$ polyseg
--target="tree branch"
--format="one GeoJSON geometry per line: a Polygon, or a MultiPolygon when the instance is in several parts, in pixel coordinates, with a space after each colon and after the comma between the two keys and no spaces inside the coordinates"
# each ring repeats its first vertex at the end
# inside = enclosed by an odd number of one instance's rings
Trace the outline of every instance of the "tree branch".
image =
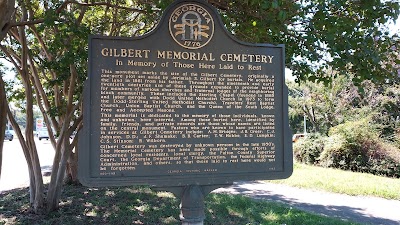
{"type": "Polygon", "coordinates": [[[86,3],[82,3],[75,1],[66,1],[55,11],[58,13],[60,13],[62,9],[63,9],[68,6],[67,5],[71,4],[75,4],[81,6],[105,6],[113,8],[126,10],[136,12],[144,13],[147,11],[135,8],[126,7],[118,5],[115,5],[108,2],[104,2],[86,3]]]}
{"type": "Polygon", "coordinates": [[[23,26],[30,25],[39,24],[44,22],[44,19],[36,19],[38,20],[27,21],[23,21],[10,23],[9,27],[10,25],[10,27],[23,26]]]}
{"type": "MultiPolygon", "coordinates": [[[[16,70],[18,70],[19,73],[21,73],[21,69],[19,64],[18,63],[14,58],[15,57],[17,57],[15,52],[12,52],[14,51],[8,49],[2,45],[0,45],[0,49],[4,52],[9,59],[10,61],[14,66],[16,70]]],[[[19,61],[20,63],[20,58],[19,61]]]]}
{"type": "Polygon", "coordinates": [[[46,57],[47,57],[49,61],[52,61],[53,59],[52,55],[49,52],[47,47],[44,42],[42,37],[41,37],[37,31],[36,27],[32,25],[30,26],[29,26],[31,30],[37,39],[46,57]]]}

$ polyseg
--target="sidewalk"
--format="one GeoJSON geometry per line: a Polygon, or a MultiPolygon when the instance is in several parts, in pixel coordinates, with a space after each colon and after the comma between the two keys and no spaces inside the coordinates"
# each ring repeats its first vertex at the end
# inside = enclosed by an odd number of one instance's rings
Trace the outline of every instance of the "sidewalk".
{"type": "Polygon", "coordinates": [[[252,182],[238,182],[231,186],[226,188],[219,188],[212,193],[220,193],[241,194],[256,199],[274,201],[284,203],[298,209],[316,213],[317,214],[329,216],[363,224],[384,225],[400,225],[400,201],[383,199],[374,197],[369,197],[351,196],[297,188],[277,184],[267,183],[259,181],[252,182]]]}

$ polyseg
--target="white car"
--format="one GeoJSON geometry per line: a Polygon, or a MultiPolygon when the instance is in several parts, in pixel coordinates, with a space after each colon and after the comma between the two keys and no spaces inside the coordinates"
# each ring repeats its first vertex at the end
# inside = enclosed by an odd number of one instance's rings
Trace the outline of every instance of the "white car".
{"type": "Polygon", "coordinates": [[[44,129],[40,129],[37,133],[38,139],[40,140],[44,138],[44,139],[49,140],[49,134],[47,128],[42,128],[44,129]]]}

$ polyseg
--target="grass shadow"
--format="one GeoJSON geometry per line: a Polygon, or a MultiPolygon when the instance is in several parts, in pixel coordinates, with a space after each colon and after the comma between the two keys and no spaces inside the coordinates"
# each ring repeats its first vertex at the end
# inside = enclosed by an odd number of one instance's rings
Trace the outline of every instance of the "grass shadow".
{"type": "Polygon", "coordinates": [[[179,201],[170,194],[159,192],[154,192],[148,188],[144,187],[128,188],[88,188],[81,186],[67,185],[64,189],[59,206],[59,210],[46,214],[36,214],[29,208],[29,192],[28,188],[16,189],[1,193],[0,196],[0,214],[0,224],[4,224],[49,225],[66,225],[89,224],[103,225],[108,224],[118,225],[135,224],[178,224],[179,218],[179,201]]]}
{"type": "MultiPolygon", "coordinates": [[[[181,224],[179,217],[179,200],[170,193],[164,192],[156,192],[147,187],[90,188],[81,186],[65,185],[58,210],[48,214],[36,214],[30,209],[28,188],[14,189],[0,194],[0,224],[15,225],[88,225],[117,225],[140,224],[146,225],[171,224],[181,224]]],[[[224,194],[209,194],[206,198],[206,218],[204,224],[209,225],[234,225],[249,224],[253,225],[266,224],[285,224],[342,225],[355,224],[301,211],[280,203],[253,200],[248,197],[224,194]]]]}
{"type": "MultiPolygon", "coordinates": [[[[331,218],[335,218],[339,220],[352,221],[357,221],[363,224],[373,224],[400,225],[399,221],[396,221],[384,218],[374,217],[367,213],[361,208],[342,205],[339,205],[333,201],[329,204],[309,203],[303,202],[298,199],[289,197],[285,195],[277,194],[269,190],[253,188],[249,188],[246,186],[247,182],[243,182],[244,186],[240,181],[237,184],[230,187],[229,193],[233,195],[245,196],[246,198],[250,198],[264,203],[256,206],[255,205],[251,206],[256,209],[260,207],[266,202],[273,204],[277,204],[278,203],[287,207],[297,209],[308,212],[315,212],[315,214],[323,215],[331,218]]],[[[313,198],[319,198],[316,194],[313,198]]],[[[302,194],[302,192],[295,192],[299,194],[302,194]]],[[[312,224],[310,223],[302,223],[305,224],[312,224]]],[[[358,201],[355,198],[354,201],[358,201]]],[[[225,192],[219,192],[222,193],[227,193],[225,192]]]]}

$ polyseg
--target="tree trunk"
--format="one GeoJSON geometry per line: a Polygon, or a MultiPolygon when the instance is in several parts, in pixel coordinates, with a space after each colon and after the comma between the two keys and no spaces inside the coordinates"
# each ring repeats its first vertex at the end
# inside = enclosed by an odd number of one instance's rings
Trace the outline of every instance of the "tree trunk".
{"type": "Polygon", "coordinates": [[[67,172],[66,176],[65,183],[74,184],[79,184],[78,175],[77,155],[77,153],[75,152],[71,152],[70,156],[67,163],[67,172]]]}
{"type": "Polygon", "coordinates": [[[65,136],[65,133],[62,133],[57,144],[57,145],[56,154],[53,164],[52,174],[47,197],[47,211],[50,212],[55,210],[58,208],[58,204],[61,194],[64,178],[66,170],[67,161],[70,156],[71,151],[69,147],[69,137],[65,136]]]}
{"type": "Polygon", "coordinates": [[[7,109],[6,111],[7,104],[5,86],[2,77],[0,77],[0,177],[1,179],[2,163],[3,147],[4,141],[5,131],[7,119],[7,109]]]}
{"type": "MultiPolygon", "coordinates": [[[[76,143],[75,136],[73,143],[74,144],[70,144],[69,138],[73,130],[77,128],[81,122],[82,118],[80,117],[74,121],[74,125],[70,126],[74,113],[78,108],[80,104],[73,105],[73,96],[75,88],[76,82],[77,73],[74,65],[71,65],[70,68],[71,74],[70,81],[69,90],[67,90],[67,110],[63,117],[58,119],[63,121],[62,126],[60,130],[60,136],[56,145],[56,154],[54,159],[51,178],[47,199],[47,211],[52,211],[58,208],[58,204],[67,170],[68,159],[70,162],[74,162],[74,155],[71,156],[72,151],[73,147],[76,143]]],[[[70,176],[74,179],[76,179],[76,172],[70,176]]],[[[75,165],[72,163],[70,168],[74,170],[75,165]]]]}
{"type": "Polygon", "coordinates": [[[4,39],[7,34],[14,11],[15,4],[15,0],[0,0],[0,41],[4,39]]]}
{"type": "MultiPolygon", "coordinates": [[[[28,159],[32,166],[30,173],[31,195],[33,194],[33,207],[35,212],[42,210],[44,205],[44,190],[43,179],[39,160],[33,134],[33,94],[28,67],[28,52],[27,41],[25,32],[25,28],[22,26],[18,27],[19,33],[21,40],[22,49],[21,58],[21,66],[20,71],[23,85],[25,89],[26,103],[26,127],[25,134],[26,144],[28,151],[29,155],[28,159]]],[[[26,20],[27,16],[26,10],[24,5],[22,5],[23,11],[24,12],[23,19],[26,20]]]]}
{"type": "MultiPolygon", "coordinates": [[[[22,55],[18,64],[15,60],[11,60],[20,74],[25,90],[27,119],[26,117],[27,124],[25,132],[25,137],[23,136],[18,124],[12,114],[8,104],[5,104],[9,120],[12,125],[20,143],[27,163],[29,173],[30,185],[30,202],[36,212],[40,211],[43,207],[44,203],[44,190],[43,181],[40,164],[33,135],[33,94],[31,84],[30,86],[29,74],[27,70],[27,50],[25,33],[23,28],[18,29],[19,34],[13,33],[22,38],[17,38],[21,41],[22,49],[22,55]]],[[[8,53],[3,47],[2,49],[9,59],[13,59],[9,52],[8,53]]]]}
{"type": "Polygon", "coordinates": [[[31,182],[34,186],[34,188],[31,187],[32,192],[34,195],[33,207],[36,212],[41,210],[44,205],[44,190],[43,179],[41,171],[41,168],[33,133],[33,99],[32,86],[31,88],[28,78],[28,82],[23,82],[25,83],[26,103],[26,121],[25,140],[27,147],[29,155],[29,159],[32,165],[30,177],[31,182]]]}
{"type": "Polygon", "coordinates": [[[57,175],[60,165],[61,156],[60,143],[57,143],[56,145],[55,154],[52,167],[52,171],[50,180],[48,192],[47,197],[47,211],[50,212],[55,210],[58,206],[58,202],[56,202],[55,196],[57,180],[57,175]]]}
{"type": "MultiPolygon", "coordinates": [[[[8,106],[9,105],[6,105],[6,109],[8,114],[8,117],[14,129],[14,131],[17,136],[21,146],[27,163],[29,175],[30,183],[30,201],[31,205],[34,205],[36,197],[36,186],[38,185],[35,185],[36,182],[33,163],[31,157],[31,149],[29,149],[29,146],[25,140],[25,137],[23,136],[21,131],[15,119],[12,115],[12,113],[8,106]]],[[[36,151],[36,147],[35,150],[33,151],[36,151]]],[[[39,167],[40,169],[40,164],[39,167]]]]}
{"type": "Polygon", "coordinates": [[[70,145],[71,150],[71,154],[68,160],[67,168],[66,183],[76,184],[80,184],[78,177],[78,143],[78,137],[79,137],[78,133],[82,126],[81,119],[83,117],[79,117],[81,118],[75,119],[75,124],[71,127],[78,131],[73,137],[72,143],[70,145]],[[74,127],[77,126],[76,128],[74,127]]]}
{"type": "Polygon", "coordinates": [[[318,132],[319,130],[319,126],[316,120],[315,111],[313,107],[311,105],[310,109],[308,106],[304,106],[303,110],[304,112],[305,114],[306,112],[307,117],[312,124],[313,130],[314,132],[318,132]]]}

